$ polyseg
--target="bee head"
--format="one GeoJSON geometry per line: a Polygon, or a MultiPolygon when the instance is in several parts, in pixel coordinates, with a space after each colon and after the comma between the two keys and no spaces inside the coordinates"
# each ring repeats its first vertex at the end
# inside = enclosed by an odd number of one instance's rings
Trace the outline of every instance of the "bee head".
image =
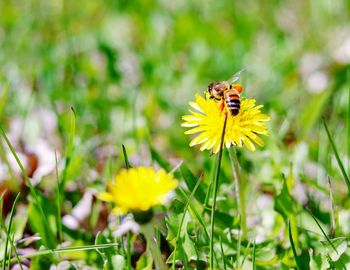
{"type": "Polygon", "coordinates": [[[240,95],[243,90],[243,86],[240,84],[233,84],[232,86],[240,95]]]}

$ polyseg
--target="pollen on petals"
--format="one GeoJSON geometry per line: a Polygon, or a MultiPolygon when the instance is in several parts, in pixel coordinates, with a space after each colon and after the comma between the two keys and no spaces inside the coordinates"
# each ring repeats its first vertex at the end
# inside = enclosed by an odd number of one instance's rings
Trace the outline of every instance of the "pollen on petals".
{"type": "MultiPolygon", "coordinates": [[[[216,101],[203,97],[197,94],[195,102],[190,102],[190,106],[196,111],[189,110],[190,114],[182,117],[183,121],[182,126],[190,129],[184,132],[187,134],[195,134],[195,137],[190,141],[190,146],[200,145],[200,151],[211,150],[216,154],[220,149],[220,145],[221,135],[224,123],[224,119],[225,115],[219,107],[216,101]]],[[[257,100],[251,99],[241,99],[241,107],[238,115],[232,116],[229,112],[228,115],[224,139],[224,147],[228,148],[232,146],[242,147],[244,146],[251,151],[255,151],[257,146],[263,146],[265,142],[258,136],[261,135],[269,136],[266,123],[271,118],[261,112],[263,105],[259,105],[255,106],[257,100]]]]}

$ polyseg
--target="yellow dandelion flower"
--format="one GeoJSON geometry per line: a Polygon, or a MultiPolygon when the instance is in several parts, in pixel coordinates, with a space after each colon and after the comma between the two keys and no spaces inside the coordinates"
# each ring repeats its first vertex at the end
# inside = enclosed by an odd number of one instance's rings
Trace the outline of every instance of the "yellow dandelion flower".
{"type": "MultiPolygon", "coordinates": [[[[211,150],[215,153],[219,151],[225,116],[225,111],[221,111],[217,102],[211,99],[203,97],[197,94],[196,97],[196,102],[190,102],[189,104],[195,110],[189,110],[191,114],[183,116],[184,123],[182,123],[182,126],[192,128],[185,132],[185,134],[199,134],[190,141],[190,146],[201,145],[200,150],[202,151],[206,149],[211,150]]],[[[262,147],[264,144],[263,140],[258,135],[269,135],[266,126],[266,121],[270,121],[270,117],[261,112],[262,105],[255,106],[256,100],[242,98],[240,110],[238,115],[232,116],[229,112],[224,137],[224,144],[228,149],[232,144],[239,147],[246,146],[250,151],[255,151],[255,144],[262,147]]]]}
{"type": "Polygon", "coordinates": [[[117,174],[114,181],[109,181],[107,192],[99,193],[99,198],[105,201],[114,203],[116,207],[112,210],[117,214],[124,214],[129,212],[136,213],[149,211],[154,206],[163,204],[165,201],[169,192],[176,188],[178,183],[171,174],[167,173],[163,169],[156,171],[152,168],[142,167],[137,167],[139,168],[123,169],[117,174]]]}

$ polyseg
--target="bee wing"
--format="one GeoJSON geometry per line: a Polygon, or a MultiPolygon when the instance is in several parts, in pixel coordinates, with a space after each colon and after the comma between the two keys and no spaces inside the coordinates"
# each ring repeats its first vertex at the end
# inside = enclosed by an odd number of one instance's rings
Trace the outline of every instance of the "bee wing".
{"type": "Polygon", "coordinates": [[[243,68],[243,69],[234,74],[228,81],[231,83],[233,83],[237,81],[240,77],[242,72],[246,70],[246,68],[243,68]]]}

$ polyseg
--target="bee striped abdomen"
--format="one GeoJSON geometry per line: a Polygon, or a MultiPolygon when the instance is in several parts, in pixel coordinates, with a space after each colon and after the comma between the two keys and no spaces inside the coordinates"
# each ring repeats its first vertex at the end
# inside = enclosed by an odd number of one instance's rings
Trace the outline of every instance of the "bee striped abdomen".
{"type": "Polygon", "coordinates": [[[227,109],[230,111],[233,116],[235,116],[239,113],[240,107],[240,98],[236,91],[227,91],[224,95],[224,97],[227,109]]]}

